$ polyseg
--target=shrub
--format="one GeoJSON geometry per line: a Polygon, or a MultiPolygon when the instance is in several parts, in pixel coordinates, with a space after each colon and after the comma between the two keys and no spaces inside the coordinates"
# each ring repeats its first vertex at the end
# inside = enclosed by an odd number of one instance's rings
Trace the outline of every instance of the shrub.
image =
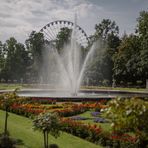
{"type": "Polygon", "coordinates": [[[8,134],[7,135],[5,134],[0,134],[0,148],[15,148],[16,142],[15,140],[10,138],[8,134]]]}
{"type": "Polygon", "coordinates": [[[61,127],[58,116],[56,115],[58,114],[52,113],[43,113],[45,114],[41,114],[34,119],[33,121],[33,125],[35,130],[39,130],[43,132],[44,138],[44,148],[48,148],[48,134],[50,134],[56,138],[60,135],[60,131],[61,127]]]}
{"type": "Polygon", "coordinates": [[[104,115],[111,120],[112,124],[112,129],[118,133],[134,132],[137,137],[139,137],[139,138],[141,145],[143,145],[148,144],[148,119],[147,121],[148,113],[148,102],[138,98],[124,99],[119,98],[111,100],[108,104],[110,106],[104,110],[104,115]]]}

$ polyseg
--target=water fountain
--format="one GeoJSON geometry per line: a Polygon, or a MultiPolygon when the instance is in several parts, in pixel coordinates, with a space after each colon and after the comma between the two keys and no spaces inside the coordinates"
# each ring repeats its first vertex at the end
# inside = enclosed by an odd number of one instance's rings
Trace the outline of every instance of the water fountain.
{"type": "MultiPolygon", "coordinates": [[[[62,53],[59,53],[55,46],[47,45],[44,51],[44,59],[41,72],[41,77],[46,78],[46,84],[53,84],[47,89],[35,89],[21,90],[18,94],[22,96],[37,97],[45,97],[58,99],[62,99],[71,98],[71,102],[74,98],[74,100],[79,99],[81,100],[86,98],[96,100],[99,98],[113,98],[119,96],[125,97],[138,96],[148,96],[148,94],[144,92],[143,93],[135,92],[120,91],[106,90],[89,90],[81,91],[79,94],[79,89],[84,76],[84,73],[88,64],[91,59],[96,53],[95,54],[96,49],[102,49],[99,47],[102,47],[99,41],[94,43],[90,48],[87,53],[85,57],[86,58],[82,58],[81,49],[81,47],[77,38],[78,34],[76,33],[77,29],[81,29],[77,25],[77,19],[75,15],[75,19],[74,23],[68,22],[68,24],[72,23],[72,32],[70,42],[66,44],[63,48],[62,53]]],[[[56,21],[55,24],[61,23],[65,26],[66,21],[60,21],[56,21]]],[[[46,25],[43,29],[46,29],[46,27],[51,25],[54,24],[52,21],[51,23],[46,25]]],[[[97,52],[100,54],[101,52],[102,51],[97,52]]],[[[47,32],[45,32],[46,36],[47,32]]],[[[84,33],[83,29],[82,32],[84,33]]],[[[48,32],[50,31],[49,29],[48,32]]]]}
{"type": "MultiPolygon", "coordinates": [[[[88,52],[85,58],[85,59],[82,60],[81,46],[77,41],[77,19],[75,15],[75,20],[73,26],[71,35],[70,42],[66,43],[63,48],[61,53],[58,52],[57,48],[54,46],[47,45],[46,50],[44,51],[45,53],[43,54],[46,60],[44,60],[43,65],[43,70],[41,70],[41,74],[42,76],[44,72],[44,77],[46,77],[46,81],[48,78],[49,82],[47,83],[51,84],[51,81],[49,80],[54,79],[55,80],[55,84],[56,88],[59,88],[65,91],[73,96],[77,96],[77,94],[79,90],[86,66],[87,65],[89,60],[96,48],[95,47],[95,42],[88,52]],[[54,60],[55,61],[54,66],[54,68],[49,66],[52,64],[50,63],[54,60]],[[54,73],[52,78],[51,79],[51,74],[50,76],[49,73],[54,73]],[[57,73],[59,75],[56,77],[57,73]],[[47,71],[48,68],[48,73],[47,71]],[[47,73],[47,75],[45,74],[46,73],[47,73]],[[46,68],[46,72],[45,71],[46,68]]],[[[56,91],[57,89],[55,89],[55,90],[56,91]]]]}

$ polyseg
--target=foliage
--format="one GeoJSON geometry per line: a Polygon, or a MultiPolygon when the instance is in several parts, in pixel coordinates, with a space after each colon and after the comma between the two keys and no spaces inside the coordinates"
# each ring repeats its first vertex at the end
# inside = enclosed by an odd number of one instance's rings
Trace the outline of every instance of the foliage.
{"type": "Polygon", "coordinates": [[[87,124],[69,119],[61,119],[61,123],[63,127],[63,131],[65,131],[72,134],[73,135],[77,136],[92,142],[98,144],[103,145],[101,146],[118,147],[127,148],[128,145],[130,148],[135,147],[138,145],[137,140],[138,139],[133,136],[131,136],[127,134],[123,134],[121,135],[114,133],[110,133],[102,131],[102,128],[94,124],[94,125],[87,124]]]}
{"type": "Polygon", "coordinates": [[[125,35],[123,38],[121,43],[119,47],[118,46],[118,51],[114,56],[114,67],[113,69],[114,73],[114,77],[116,81],[117,84],[120,84],[121,81],[123,81],[125,85],[126,84],[129,82],[134,82],[132,83],[136,84],[136,80],[142,80],[141,74],[140,61],[140,56],[139,58],[140,52],[140,41],[138,36],[133,35],[127,36],[125,35]]]}
{"type": "MultiPolygon", "coordinates": [[[[60,105],[59,104],[55,105],[57,104],[50,105],[49,104],[51,104],[51,100],[53,103],[53,100],[48,99],[50,100],[48,101],[45,97],[45,99],[50,103],[47,105],[41,104],[45,102],[43,101],[38,101],[37,99],[33,98],[27,98],[17,97],[11,105],[9,109],[7,109],[11,112],[28,117],[32,117],[41,113],[48,112],[54,112],[58,114],[59,116],[64,117],[62,116],[66,117],[79,114],[84,112],[88,110],[93,108],[97,110],[101,110],[99,109],[107,107],[99,102],[93,103],[78,104],[72,103],[64,103],[60,105]]],[[[3,99],[1,99],[0,102],[0,107],[1,109],[5,109],[2,105],[3,99]]],[[[44,100],[43,97],[42,100],[44,100]]]]}
{"type": "Polygon", "coordinates": [[[147,36],[148,22],[148,12],[146,11],[142,11],[141,10],[140,15],[137,20],[138,22],[136,30],[136,34],[137,32],[141,38],[142,37],[147,36]]]}
{"type": "Polygon", "coordinates": [[[61,127],[59,120],[57,115],[53,113],[44,113],[46,114],[41,114],[36,117],[36,119],[34,119],[33,123],[34,129],[36,129],[42,131],[44,135],[44,147],[47,148],[48,148],[48,134],[50,134],[56,138],[59,136],[61,127]]]}
{"type": "Polygon", "coordinates": [[[44,37],[42,33],[38,32],[32,31],[28,39],[27,38],[25,42],[26,46],[26,47],[30,54],[31,61],[31,65],[29,69],[31,80],[29,81],[34,80],[32,81],[37,81],[39,74],[39,72],[42,67],[41,66],[43,65],[41,65],[43,61],[43,54],[42,50],[44,49],[45,43],[44,37]]]}
{"type": "Polygon", "coordinates": [[[10,80],[16,80],[20,82],[22,81],[20,80],[26,77],[25,73],[26,74],[27,67],[29,66],[29,60],[28,53],[25,48],[23,44],[17,42],[17,40],[15,38],[11,37],[10,39],[5,42],[7,43],[5,43],[1,46],[0,59],[2,63],[0,65],[0,70],[1,68],[0,75],[0,79],[4,79],[7,83],[9,79],[10,80]]]}
{"type": "Polygon", "coordinates": [[[57,114],[53,113],[43,113],[45,114],[40,114],[40,115],[35,118],[37,119],[34,119],[33,124],[35,125],[32,125],[36,128],[34,129],[38,129],[44,132],[44,131],[48,131],[48,133],[49,133],[53,136],[57,138],[59,135],[60,126],[59,121],[57,114]]]}
{"type": "Polygon", "coordinates": [[[109,107],[104,110],[104,112],[105,116],[111,120],[113,130],[120,133],[131,132],[135,133],[139,138],[142,143],[144,142],[148,142],[148,119],[147,121],[148,113],[148,102],[141,99],[136,98],[126,99],[117,98],[112,100],[108,103],[109,107]]]}
{"type": "Polygon", "coordinates": [[[115,22],[108,19],[103,19],[101,23],[95,25],[95,32],[93,36],[91,36],[91,43],[93,44],[96,42],[98,42],[98,44],[96,44],[96,49],[95,56],[90,64],[88,68],[87,77],[89,78],[90,82],[89,86],[90,85],[106,85],[108,86],[112,84],[112,78],[113,72],[112,70],[113,66],[113,62],[112,57],[115,53],[117,50],[118,45],[119,47],[120,40],[118,36],[119,30],[119,29],[115,22]],[[109,83],[105,83],[105,81],[107,82],[109,83]]]}
{"type": "Polygon", "coordinates": [[[89,141],[95,142],[96,140],[100,135],[100,134],[102,131],[101,127],[97,127],[96,125],[88,125],[84,124],[81,122],[76,121],[69,119],[61,119],[61,123],[63,127],[63,130],[76,136],[78,136],[84,139],[91,140],[89,141]]]}
{"type": "MultiPolygon", "coordinates": [[[[4,135],[7,136],[8,136],[8,132],[7,127],[8,123],[7,125],[8,119],[8,115],[9,117],[8,112],[8,111],[13,103],[14,103],[14,99],[15,100],[17,96],[16,94],[17,88],[14,92],[10,93],[2,94],[0,97],[0,102],[2,107],[4,108],[5,112],[5,122],[4,135]]],[[[4,137],[4,141],[5,139],[6,138],[6,142],[8,140],[9,142],[9,138],[7,137],[4,137]]]]}
{"type": "MultiPolygon", "coordinates": [[[[127,35],[125,33],[121,39],[119,36],[119,28],[114,21],[108,19],[104,19],[99,23],[95,24],[95,32],[90,38],[90,44],[87,48],[81,47],[82,59],[85,58],[89,48],[96,42],[99,40],[99,44],[95,46],[97,51],[94,55],[96,56],[91,60],[89,60],[88,67],[86,67],[85,75],[83,85],[99,85],[110,86],[113,82],[114,86],[119,85],[128,86],[145,87],[145,82],[148,77],[148,15],[148,11],[142,11],[139,16],[137,20],[136,30],[135,34],[131,34],[127,35]]],[[[41,81],[40,74],[43,76],[43,82],[47,84],[47,79],[46,74],[40,72],[43,71],[47,74],[47,69],[49,68],[49,64],[43,61],[43,52],[47,53],[46,52],[46,48],[47,42],[44,38],[43,34],[39,32],[32,31],[27,40],[26,38],[25,45],[20,43],[13,37],[11,37],[3,43],[0,40],[0,81],[5,82],[15,82],[13,83],[22,82],[37,82],[41,81]],[[44,63],[45,65],[41,64],[44,63]]],[[[57,48],[59,53],[61,54],[63,48],[70,40],[72,30],[65,27],[57,34],[56,40],[49,42],[57,48]]],[[[55,68],[54,62],[56,61],[52,60],[51,68],[55,68]]],[[[59,72],[53,70],[54,74],[59,72]]],[[[46,56],[49,57],[48,53],[46,56]]],[[[52,75],[51,73],[47,75],[52,75]]]]}
{"type": "Polygon", "coordinates": [[[61,28],[60,32],[57,34],[56,43],[56,48],[57,48],[59,53],[61,53],[64,46],[66,44],[70,42],[70,38],[71,36],[72,30],[66,27],[62,28],[61,28]]]}
{"type": "Polygon", "coordinates": [[[115,21],[112,21],[108,19],[103,19],[101,23],[100,24],[96,24],[95,27],[96,32],[95,33],[95,39],[100,38],[100,37],[104,39],[110,38],[108,37],[111,35],[118,35],[119,31],[119,27],[116,25],[115,21]]]}
{"type": "MultiPolygon", "coordinates": [[[[42,148],[43,146],[43,142],[42,137],[43,139],[42,133],[38,131],[33,131],[31,127],[32,127],[32,120],[28,118],[21,116],[15,115],[17,114],[10,113],[9,124],[9,131],[13,138],[18,139],[18,138],[22,140],[24,145],[22,146],[18,146],[16,147],[21,147],[42,148]]],[[[100,148],[100,146],[92,143],[88,142],[87,141],[77,137],[70,134],[68,134],[64,132],[63,131],[60,135],[60,137],[56,139],[52,136],[49,135],[49,144],[56,144],[61,148],[71,148],[71,147],[75,148],[79,148],[83,147],[88,148],[100,148]]],[[[0,124],[1,126],[3,122],[3,119],[5,115],[4,111],[0,110],[0,124]]],[[[2,131],[2,127],[0,126],[0,132],[2,131]]]]}
{"type": "Polygon", "coordinates": [[[140,66],[141,74],[144,80],[146,80],[148,77],[148,72],[147,74],[148,68],[148,12],[146,11],[142,11],[140,14],[139,19],[138,17],[137,33],[139,36],[141,44],[141,49],[139,57],[140,55],[140,66]]]}
{"type": "MultiPolygon", "coordinates": [[[[35,118],[34,128],[43,131],[44,136],[44,140],[46,147],[48,144],[48,134],[53,134],[54,136],[53,129],[52,131],[44,132],[48,129],[49,131],[51,126],[52,129],[52,127],[50,123],[49,125],[50,119],[48,119],[48,116],[54,115],[53,111],[57,113],[61,116],[69,116],[74,115],[78,113],[80,113],[80,111],[85,111],[85,109],[91,109],[96,110],[105,109],[109,106],[107,105],[103,105],[107,103],[106,102],[105,100],[101,100],[101,102],[91,103],[93,102],[80,104],[79,105],[72,103],[66,103],[60,104],[60,107],[62,106],[62,108],[54,108],[55,107],[59,107],[58,105],[46,105],[46,106],[39,104],[41,103],[30,102],[31,99],[20,98],[16,98],[9,110],[18,114],[24,115],[26,116],[37,115],[41,112],[43,114],[41,114],[35,118]],[[49,111],[51,112],[53,113],[49,113],[49,111]]],[[[137,143],[137,138],[133,136],[116,133],[105,133],[99,126],[95,125],[86,124],[82,122],[77,122],[76,119],[86,119],[86,118],[78,116],[75,117],[71,117],[71,119],[62,118],[59,122],[59,118],[58,120],[59,124],[58,126],[52,126],[55,128],[61,129],[64,131],[92,142],[95,143],[100,144],[104,146],[112,146],[116,143],[118,147],[122,144],[122,147],[126,147],[128,145],[134,145],[134,147],[137,143]],[[126,139],[130,139],[127,142],[126,139]],[[74,118],[74,120],[70,120],[74,118]]],[[[107,122],[102,118],[98,117],[98,113],[100,112],[94,112],[91,114],[97,117],[97,118],[93,120],[96,122],[107,122]]],[[[55,123],[52,124],[56,125],[55,123]]],[[[90,117],[90,112],[89,115],[90,117]]]]}
{"type": "Polygon", "coordinates": [[[0,40],[0,78],[2,78],[2,76],[1,72],[4,68],[5,62],[4,51],[2,42],[0,40]]]}
{"type": "Polygon", "coordinates": [[[18,97],[16,93],[18,89],[16,89],[12,92],[4,93],[0,95],[0,103],[2,104],[0,104],[4,109],[5,110],[9,110],[11,106],[16,100],[18,97]]]}
{"type": "Polygon", "coordinates": [[[8,110],[9,110],[11,106],[14,102],[17,97],[16,93],[17,89],[13,92],[9,93],[5,93],[1,95],[0,96],[0,105],[4,108],[5,112],[5,124],[4,133],[0,135],[0,147],[3,148],[9,148],[7,147],[11,148],[15,148],[15,146],[17,143],[17,141],[13,139],[12,140],[9,136],[9,133],[7,129],[8,121],[8,115],[9,117],[8,110]]]}
{"type": "Polygon", "coordinates": [[[26,40],[26,47],[24,44],[17,42],[17,40],[13,37],[9,38],[3,45],[1,41],[0,44],[0,80],[7,82],[10,81],[23,82],[23,81],[26,82],[28,78],[28,76],[32,75],[36,76],[38,74],[39,70],[38,68],[41,68],[40,63],[41,65],[42,57],[42,51],[44,43],[44,39],[43,34],[39,33],[33,32],[30,34],[29,39],[26,40]]]}
{"type": "Polygon", "coordinates": [[[60,109],[60,110],[57,109],[52,112],[54,112],[58,113],[59,116],[63,117],[67,117],[79,114],[84,112],[88,110],[90,108],[87,106],[83,105],[79,104],[81,105],[73,105],[69,108],[60,109]]]}
{"type": "Polygon", "coordinates": [[[114,77],[118,85],[125,85],[129,82],[132,82],[132,85],[143,85],[145,86],[145,82],[148,77],[148,72],[147,74],[148,68],[148,30],[148,13],[147,11],[143,11],[139,13],[141,14],[137,20],[136,35],[130,34],[132,35],[127,36],[126,34],[123,36],[122,41],[119,47],[118,46],[118,50],[114,57],[114,67],[113,69],[114,73],[114,77]],[[143,83],[139,84],[139,83],[136,84],[136,81],[140,81],[143,83]],[[120,83],[123,82],[123,84],[120,83]]]}

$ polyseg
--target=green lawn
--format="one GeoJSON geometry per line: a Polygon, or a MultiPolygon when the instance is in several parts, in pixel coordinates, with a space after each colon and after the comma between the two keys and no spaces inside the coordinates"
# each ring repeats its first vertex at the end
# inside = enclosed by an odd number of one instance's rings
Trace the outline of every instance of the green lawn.
{"type": "Polygon", "coordinates": [[[114,87],[116,88],[110,87],[105,87],[101,86],[103,87],[99,86],[82,86],[81,89],[84,90],[82,89],[86,90],[84,89],[88,90],[86,89],[100,90],[115,90],[128,91],[147,91],[147,89],[143,88],[127,87],[114,87]]]}
{"type": "Polygon", "coordinates": [[[30,84],[18,84],[20,83],[16,84],[4,83],[0,83],[0,90],[10,90],[18,88],[20,89],[27,88],[34,88],[38,85],[30,84]]]}
{"type": "MultiPolygon", "coordinates": [[[[82,86],[81,89],[99,89],[97,90],[101,89],[102,91],[102,89],[109,90],[118,90],[133,91],[148,91],[144,88],[129,88],[117,87],[113,88],[111,87],[107,87],[93,86],[82,86]]],[[[38,85],[39,87],[39,85],[33,84],[16,84],[4,83],[0,83],[0,90],[17,89],[15,88],[36,88],[38,85]]],[[[46,85],[50,88],[52,88],[52,86],[46,85]]],[[[41,86],[46,87],[44,85],[40,85],[41,86]]]]}
{"type": "Polygon", "coordinates": [[[0,90],[8,90],[13,89],[20,88],[20,89],[24,87],[20,84],[8,84],[0,83],[0,90]]]}
{"type": "MultiPolygon", "coordinates": [[[[10,133],[10,135],[14,138],[22,140],[24,144],[23,146],[19,146],[19,148],[42,148],[43,146],[43,138],[42,133],[41,133],[37,131],[33,131],[32,126],[32,120],[27,118],[10,113],[9,112],[8,125],[8,129],[10,133]]],[[[56,144],[60,147],[58,148],[98,148],[102,146],[99,146],[84,140],[66,133],[62,133],[60,137],[56,139],[51,136],[49,136],[49,143],[56,144]]],[[[0,133],[4,132],[3,131],[4,123],[4,111],[0,110],[0,133]]]]}

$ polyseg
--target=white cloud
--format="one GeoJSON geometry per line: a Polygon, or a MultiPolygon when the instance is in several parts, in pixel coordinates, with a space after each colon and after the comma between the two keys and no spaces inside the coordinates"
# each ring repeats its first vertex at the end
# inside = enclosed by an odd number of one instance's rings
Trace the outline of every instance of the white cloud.
{"type": "MultiPolygon", "coordinates": [[[[99,1],[93,0],[38,0],[0,0],[0,40],[4,41],[5,40],[12,36],[16,37],[19,41],[23,42],[27,37],[32,30],[34,30],[39,31],[43,26],[51,21],[54,21],[58,19],[68,20],[73,21],[74,19],[74,13],[76,12],[78,15],[78,23],[88,34],[92,33],[94,29],[94,25],[99,22],[104,18],[109,18],[115,20],[123,28],[120,30],[129,30],[128,26],[132,26],[133,20],[134,18],[129,19],[129,17],[133,17],[133,15],[129,15],[128,17],[128,12],[121,12],[120,14],[120,10],[113,9],[109,9],[106,5],[107,4],[99,4],[99,1]],[[96,4],[93,2],[97,2],[96,4]]],[[[138,0],[131,0],[134,1],[140,1],[138,0]]],[[[116,0],[111,0],[114,1],[116,0]]],[[[134,15],[134,10],[133,13],[134,15]]]]}
{"type": "Polygon", "coordinates": [[[14,1],[8,0],[1,0],[0,11],[0,30],[1,34],[0,36],[0,40],[4,40],[12,35],[16,37],[17,35],[18,39],[18,40],[23,41],[27,38],[24,37],[27,37],[28,33],[35,29],[39,30],[46,24],[51,21],[53,21],[59,19],[64,19],[73,21],[75,12],[79,15],[78,19],[79,17],[80,22],[85,22],[85,18],[86,20],[88,16],[93,16],[94,5],[84,0],[62,0],[64,1],[58,0],[47,0],[41,1],[43,0],[12,0],[14,1]]]}

